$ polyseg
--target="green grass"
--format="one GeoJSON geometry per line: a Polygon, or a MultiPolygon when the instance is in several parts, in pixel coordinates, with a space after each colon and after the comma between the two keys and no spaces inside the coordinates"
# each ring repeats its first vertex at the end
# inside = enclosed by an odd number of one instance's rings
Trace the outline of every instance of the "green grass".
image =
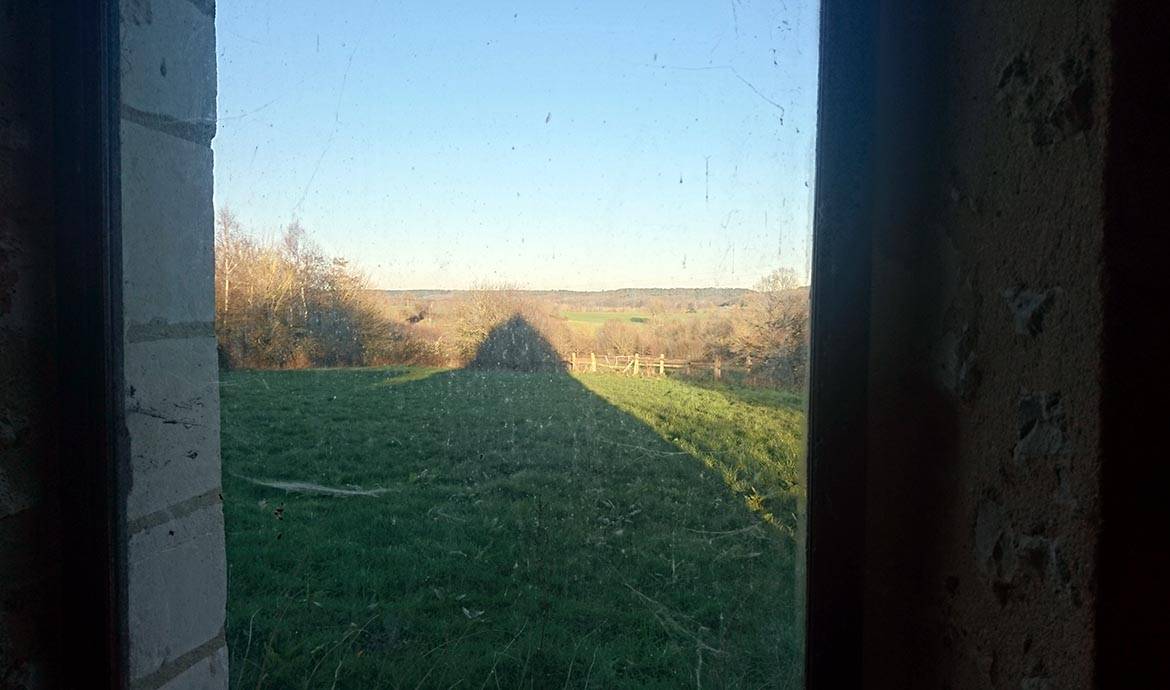
{"type": "Polygon", "coordinates": [[[799,400],[781,393],[698,387],[669,379],[401,369],[228,372],[222,376],[224,487],[229,563],[228,633],[233,687],[302,688],[526,687],[665,688],[696,686],[734,688],[797,687],[800,679],[800,623],[794,607],[792,508],[803,416],[799,400]],[[345,497],[289,493],[256,484],[247,478],[388,490],[377,496],[345,497]]]}

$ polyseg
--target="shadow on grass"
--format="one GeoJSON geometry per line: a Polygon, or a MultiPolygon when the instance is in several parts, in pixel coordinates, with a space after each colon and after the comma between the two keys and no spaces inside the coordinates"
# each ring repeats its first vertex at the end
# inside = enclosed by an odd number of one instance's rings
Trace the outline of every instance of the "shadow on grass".
{"type": "Polygon", "coordinates": [[[478,348],[467,368],[474,370],[500,370],[526,372],[553,372],[564,373],[566,369],[561,357],[543,335],[521,315],[514,315],[490,331],[478,348]]]}
{"type": "MultiPolygon", "coordinates": [[[[230,575],[229,628],[233,684],[239,687],[330,687],[404,687],[492,686],[509,687],[797,687],[800,679],[800,623],[794,607],[793,548],[785,534],[760,520],[693,452],[590,391],[561,368],[555,352],[530,324],[513,319],[489,336],[474,368],[417,374],[402,369],[313,372],[232,372],[223,393],[223,439],[230,575]],[[391,490],[374,498],[288,494],[239,479],[276,476],[326,485],[391,490]]],[[[756,433],[729,425],[720,435],[756,433]]]]}

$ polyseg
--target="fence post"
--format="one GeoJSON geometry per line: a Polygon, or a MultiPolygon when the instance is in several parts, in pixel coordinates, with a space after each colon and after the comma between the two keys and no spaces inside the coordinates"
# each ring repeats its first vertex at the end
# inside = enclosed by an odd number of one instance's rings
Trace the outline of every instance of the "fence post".
{"type": "Polygon", "coordinates": [[[639,356],[636,352],[633,357],[633,375],[636,376],[639,374],[639,356]]]}
{"type": "Polygon", "coordinates": [[[750,373],[752,366],[752,358],[749,352],[746,357],[746,368],[748,372],[749,373],[750,373]]]}
{"type": "Polygon", "coordinates": [[[597,373],[597,362],[596,358],[595,353],[591,352],[590,355],[590,373],[597,373]]]}
{"type": "Polygon", "coordinates": [[[577,357],[576,352],[571,352],[571,371],[576,373],[577,367],[577,357]]]}
{"type": "Polygon", "coordinates": [[[659,376],[664,376],[664,366],[665,356],[664,354],[660,354],[658,365],[658,372],[659,376]]]}
{"type": "Polygon", "coordinates": [[[715,381],[721,379],[721,358],[717,355],[714,360],[714,365],[713,369],[715,381]]]}

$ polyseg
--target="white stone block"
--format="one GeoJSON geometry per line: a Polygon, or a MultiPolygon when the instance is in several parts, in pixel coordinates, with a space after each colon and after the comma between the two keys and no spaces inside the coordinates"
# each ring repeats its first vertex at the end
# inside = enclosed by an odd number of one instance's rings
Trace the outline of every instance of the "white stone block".
{"type": "Polygon", "coordinates": [[[216,343],[213,336],[131,343],[125,346],[126,416],[131,460],[127,518],[132,521],[186,499],[219,489],[221,482],[219,434],[220,428],[216,343]]]}
{"type": "Polygon", "coordinates": [[[123,0],[121,4],[121,86],[123,103],[132,108],[190,124],[213,126],[216,113],[216,64],[214,18],[190,0],[123,0]]]}
{"type": "Polygon", "coordinates": [[[179,518],[150,527],[130,536],[128,550],[129,667],[132,681],[158,673],[163,667],[216,638],[224,628],[226,600],[226,570],[222,505],[216,503],[179,518]]]}
{"type": "Polygon", "coordinates": [[[162,686],[160,690],[225,690],[228,686],[228,655],[226,646],[222,646],[213,655],[201,660],[162,686]]]}
{"type": "Polygon", "coordinates": [[[128,325],[159,320],[172,323],[212,322],[214,318],[214,237],[212,189],[212,154],[211,149],[122,119],[122,218],[124,317],[128,325]]]}

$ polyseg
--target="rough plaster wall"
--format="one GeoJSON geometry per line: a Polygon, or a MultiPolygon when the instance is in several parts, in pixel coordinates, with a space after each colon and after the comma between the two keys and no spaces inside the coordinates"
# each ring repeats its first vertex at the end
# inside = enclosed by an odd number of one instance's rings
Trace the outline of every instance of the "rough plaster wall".
{"type": "Polygon", "coordinates": [[[129,670],[132,688],[227,688],[227,655],[224,637],[226,571],[220,474],[218,380],[214,329],[212,170],[211,140],[215,130],[215,70],[214,7],[210,0],[123,0],[121,4],[121,167],[126,389],[125,393],[130,462],[127,491],[129,670]]]}
{"type": "Polygon", "coordinates": [[[1070,688],[1090,685],[1093,671],[1094,557],[1099,526],[1097,490],[1101,300],[1098,288],[1103,222],[1103,172],[1109,68],[1107,3],[890,1],[883,4],[879,89],[877,206],[872,287],[870,446],[867,485],[865,677],[882,687],[961,687],[1070,688]]]}
{"type": "Polygon", "coordinates": [[[56,642],[53,635],[59,621],[57,512],[54,505],[56,465],[52,434],[54,306],[51,182],[51,96],[48,5],[11,2],[0,4],[0,688],[52,688],[56,642]]]}

